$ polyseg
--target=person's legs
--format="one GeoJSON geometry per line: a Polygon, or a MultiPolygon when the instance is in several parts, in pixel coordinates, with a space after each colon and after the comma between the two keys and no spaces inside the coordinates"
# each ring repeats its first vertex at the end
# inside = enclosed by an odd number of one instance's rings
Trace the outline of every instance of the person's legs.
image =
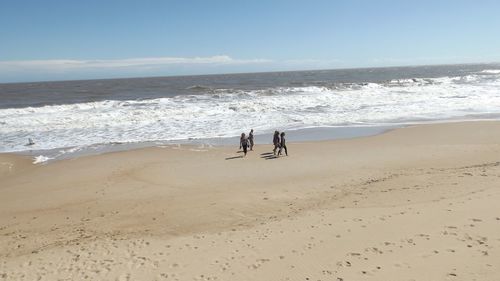
{"type": "Polygon", "coordinates": [[[279,146],[278,156],[282,154],[282,148],[283,147],[279,146]]]}
{"type": "Polygon", "coordinates": [[[284,147],[286,156],[288,156],[287,150],[287,146],[286,145],[282,146],[284,147]]]}
{"type": "Polygon", "coordinates": [[[243,145],[244,156],[245,155],[246,157],[247,151],[247,145],[243,145]]]}
{"type": "Polygon", "coordinates": [[[250,140],[250,149],[252,152],[254,144],[253,140],[250,140]]]}

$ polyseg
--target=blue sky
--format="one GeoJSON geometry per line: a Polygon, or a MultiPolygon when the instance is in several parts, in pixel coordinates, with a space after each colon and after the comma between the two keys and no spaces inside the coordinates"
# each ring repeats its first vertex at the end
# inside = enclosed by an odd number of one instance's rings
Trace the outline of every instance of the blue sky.
{"type": "Polygon", "coordinates": [[[83,1],[67,0],[0,0],[0,82],[151,76],[332,68],[486,62],[500,62],[500,16],[500,1],[427,0],[411,1],[402,0],[284,1],[207,1],[87,0],[83,1]]]}

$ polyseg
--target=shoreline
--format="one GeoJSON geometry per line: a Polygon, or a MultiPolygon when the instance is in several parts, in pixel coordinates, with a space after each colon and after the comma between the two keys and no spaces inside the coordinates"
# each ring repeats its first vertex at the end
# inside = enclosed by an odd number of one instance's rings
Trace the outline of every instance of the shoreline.
{"type": "MultiPolygon", "coordinates": [[[[79,147],[72,147],[43,150],[32,150],[3,153],[0,154],[5,154],[18,155],[33,158],[36,162],[35,157],[47,157],[47,159],[34,164],[43,164],[68,159],[73,159],[88,156],[97,155],[115,152],[127,151],[155,147],[179,147],[184,146],[189,147],[195,150],[203,150],[213,147],[223,147],[238,146],[239,142],[239,137],[226,137],[222,138],[211,138],[184,140],[164,141],[148,141],[132,143],[121,143],[101,144],[79,147]]],[[[319,127],[290,130],[286,131],[288,134],[286,139],[290,142],[311,142],[326,141],[357,138],[378,135],[394,129],[403,127],[406,125],[382,125],[378,126],[362,126],[330,127],[319,127]]],[[[255,135],[255,145],[267,145],[272,143],[272,134],[269,133],[255,135]]]]}
{"type": "MultiPolygon", "coordinates": [[[[37,149],[22,151],[6,152],[0,153],[0,155],[18,155],[33,158],[33,164],[45,164],[57,161],[116,152],[143,149],[153,147],[174,147],[187,146],[194,150],[204,150],[212,147],[237,146],[239,142],[239,137],[224,137],[222,138],[211,138],[191,139],[164,141],[159,140],[155,141],[148,141],[125,143],[107,143],[84,146],[66,147],[50,149],[37,149]]],[[[367,125],[351,126],[329,126],[306,128],[287,130],[287,141],[296,143],[330,141],[361,138],[374,136],[386,133],[401,128],[416,126],[424,126],[434,124],[441,124],[471,122],[497,122],[498,119],[487,118],[481,119],[479,114],[475,119],[466,119],[462,118],[442,120],[435,120],[423,122],[416,122],[392,124],[367,125]]],[[[272,144],[272,133],[255,134],[255,145],[272,144]]]]}

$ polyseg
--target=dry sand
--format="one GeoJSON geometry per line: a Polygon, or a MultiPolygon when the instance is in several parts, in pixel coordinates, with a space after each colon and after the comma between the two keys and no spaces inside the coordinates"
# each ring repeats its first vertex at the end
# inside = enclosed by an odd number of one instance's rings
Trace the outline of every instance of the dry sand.
{"type": "Polygon", "coordinates": [[[500,122],[467,122],[407,127],[376,136],[349,140],[289,144],[290,157],[265,159],[272,145],[259,145],[245,158],[237,158],[236,147],[197,148],[188,146],[151,148],[64,160],[44,165],[32,165],[30,159],[9,155],[0,155],[0,280],[322,280],[500,280],[500,122]]]}

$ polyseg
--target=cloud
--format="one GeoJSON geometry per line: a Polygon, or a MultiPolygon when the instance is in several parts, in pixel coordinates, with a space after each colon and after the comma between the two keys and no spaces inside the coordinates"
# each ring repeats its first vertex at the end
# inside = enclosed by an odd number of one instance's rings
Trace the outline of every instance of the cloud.
{"type": "Polygon", "coordinates": [[[273,61],[264,59],[234,59],[224,54],[219,56],[183,58],[185,57],[163,57],[141,58],[118,59],[108,60],[72,60],[68,59],[46,60],[34,60],[12,61],[0,61],[0,71],[11,71],[15,70],[32,71],[42,70],[43,71],[60,71],[83,70],[87,69],[91,70],[117,68],[130,68],[155,67],[187,65],[231,65],[254,64],[268,63],[273,61]]]}
{"type": "Polygon", "coordinates": [[[338,59],[295,59],[293,60],[288,60],[282,61],[286,64],[297,65],[311,64],[312,65],[329,65],[341,63],[342,61],[338,59]]]}
{"type": "Polygon", "coordinates": [[[0,61],[0,83],[9,82],[20,82],[66,80],[112,78],[139,77],[210,74],[253,72],[311,69],[324,69],[338,67],[342,62],[338,60],[312,59],[279,60],[261,59],[239,59],[224,55],[202,57],[149,57],[137,58],[81,60],[69,59],[35,60],[0,61]]]}
{"type": "Polygon", "coordinates": [[[481,56],[448,56],[424,57],[392,58],[388,57],[378,58],[374,58],[370,61],[372,66],[391,66],[395,65],[400,66],[410,65],[441,64],[473,63],[490,63],[498,61],[500,58],[500,56],[496,55],[485,55],[481,56]]]}

